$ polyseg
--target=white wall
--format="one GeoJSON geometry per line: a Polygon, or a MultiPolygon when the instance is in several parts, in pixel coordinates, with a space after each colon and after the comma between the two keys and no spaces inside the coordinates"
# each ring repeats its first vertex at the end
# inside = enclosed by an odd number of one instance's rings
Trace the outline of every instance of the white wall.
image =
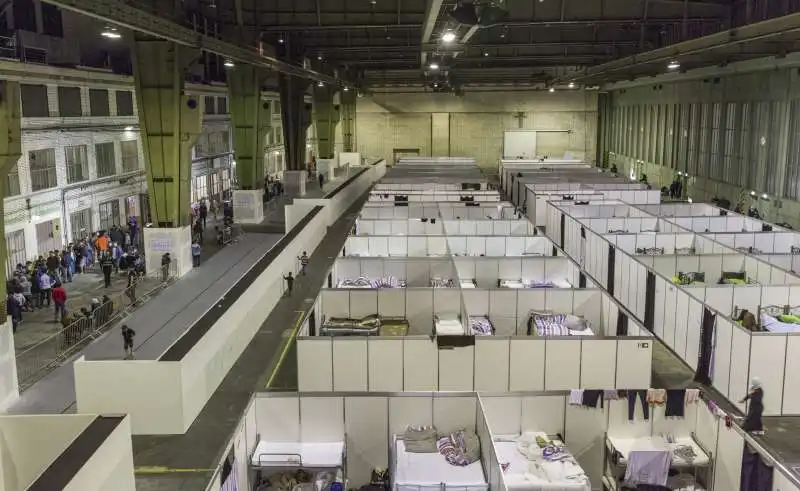
{"type": "Polygon", "coordinates": [[[63,491],[135,491],[135,483],[131,434],[130,418],[126,417],[106,439],[98,449],[85,463],[63,491]]]}

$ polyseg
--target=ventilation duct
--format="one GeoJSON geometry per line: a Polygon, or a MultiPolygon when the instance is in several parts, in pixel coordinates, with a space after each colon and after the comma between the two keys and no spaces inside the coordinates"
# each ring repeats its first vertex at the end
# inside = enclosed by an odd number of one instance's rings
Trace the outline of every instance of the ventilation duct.
{"type": "Polygon", "coordinates": [[[478,24],[482,26],[490,26],[498,23],[504,20],[508,15],[508,11],[503,8],[503,2],[493,1],[482,7],[479,14],[478,24]]]}
{"type": "Polygon", "coordinates": [[[450,16],[456,21],[461,24],[468,25],[474,25],[478,23],[478,17],[475,5],[470,2],[461,2],[450,12],[450,16]]]}

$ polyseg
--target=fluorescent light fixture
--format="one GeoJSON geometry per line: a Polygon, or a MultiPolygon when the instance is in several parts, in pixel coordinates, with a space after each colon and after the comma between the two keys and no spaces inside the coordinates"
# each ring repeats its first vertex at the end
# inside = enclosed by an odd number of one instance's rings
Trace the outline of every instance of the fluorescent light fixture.
{"type": "Polygon", "coordinates": [[[454,32],[450,31],[446,31],[442,36],[442,41],[446,43],[450,43],[454,41],[456,39],[456,35],[454,32]]]}
{"type": "Polygon", "coordinates": [[[124,131],[133,131],[134,128],[131,126],[126,126],[124,129],[124,131]]]}
{"type": "Polygon", "coordinates": [[[280,152],[276,150],[275,152],[274,150],[274,155],[276,155],[276,156],[280,154],[280,152]]]}
{"type": "Polygon", "coordinates": [[[672,60],[667,66],[668,69],[673,70],[680,68],[680,62],[672,60]]]}
{"type": "Polygon", "coordinates": [[[349,87],[345,86],[343,89],[344,92],[349,92],[350,88],[349,90],[349,87]]]}
{"type": "Polygon", "coordinates": [[[283,37],[279,37],[278,42],[280,44],[284,44],[284,42],[285,42],[283,37]]]}
{"type": "Polygon", "coordinates": [[[569,88],[574,88],[575,86],[574,82],[570,82],[568,85],[569,88]]]}
{"type": "Polygon", "coordinates": [[[224,63],[224,66],[230,68],[234,67],[235,66],[234,62],[230,60],[226,60],[224,63]]]}
{"type": "Polygon", "coordinates": [[[429,66],[430,69],[433,70],[438,70],[439,68],[439,64],[434,62],[432,62],[429,66]]]}
{"type": "Polygon", "coordinates": [[[118,32],[116,28],[107,28],[100,34],[104,37],[111,39],[118,39],[122,37],[120,33],[118,32]]]}
{"type": "Polygon", "coordinates": [[[551,93],[555,92],[555,88],[551,87],[550,89],[549,87],[549,92],[551,93]]]}

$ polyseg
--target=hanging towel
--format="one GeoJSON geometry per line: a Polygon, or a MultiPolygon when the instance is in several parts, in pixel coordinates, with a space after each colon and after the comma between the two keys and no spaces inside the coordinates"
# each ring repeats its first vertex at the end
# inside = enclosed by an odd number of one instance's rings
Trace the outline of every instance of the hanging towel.
{"type": "Polygon", "coordinates": [[[668,389],[666,392],[666,400],[665,417],[684,417],[686,390],[684,389],[668,389]]]}
{"type": "Polygon", "coordinates": [[[700,398],[700,393],[699,389],[686,389],[685,396],[685,404],[694,404],[698,402],[700,398]]]}
{"type": "Polygon", "coordinates": [[[573,389],[570,391],[569,402],[570,405],[582,405],[583,401],[583,389],[573,389]]]}
{"type": "Polygon", "coordinates": [[[604,400],[618,400],[619,398],[619,391],[615,389],[605,389],[603,394],[604,400]]]}
{"type": "Polygon", "coordinates": [[[666,389],[647,389],[647,402],[652,405],[660,405],[665,403],[666,397],[666,389]]]}
{"type": "Polygon", "coordinates": [[[582,405],[586,407],[596,408],[599,400],[600,403],[600,407],[603,408],[603,400],[602,396],[604,391],[600,390],[589,390],[587,389],[583,391],[583,396],[582,405]]]}

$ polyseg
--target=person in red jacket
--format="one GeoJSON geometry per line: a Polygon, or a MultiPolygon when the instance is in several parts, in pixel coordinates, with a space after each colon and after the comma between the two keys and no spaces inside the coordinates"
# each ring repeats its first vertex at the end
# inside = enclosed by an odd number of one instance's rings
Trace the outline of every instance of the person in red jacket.
{"type": "Polygon", "coordinates": [[[67,315],[66,306],[67,296],[66,291],[62,283],[58,282],[54,285],[52,292],[52,297],[54,304],[54,309],[55,318],[56,322],[59,322],[63,316],[67,315]]]}

